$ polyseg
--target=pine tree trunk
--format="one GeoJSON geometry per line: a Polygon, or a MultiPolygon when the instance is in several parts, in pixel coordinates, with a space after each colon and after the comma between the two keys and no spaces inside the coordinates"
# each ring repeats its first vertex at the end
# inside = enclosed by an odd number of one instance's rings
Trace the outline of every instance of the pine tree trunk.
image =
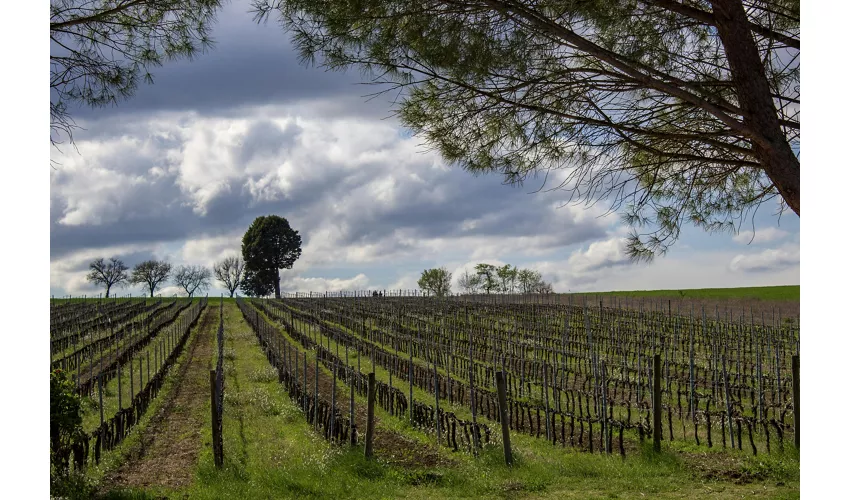
{"type": "Polygon", "coordinates": [[[771,90],[756,46],[751,33],[748,19],[741,0],[711,0],[718,35],[724,47],[743,116],[743,123],[755,132],[751,138],[754,151],[765,172],[774,184],[787,204],[796,214],[800,216],[800,165],[782,129],[771,94],[771,90]]]}

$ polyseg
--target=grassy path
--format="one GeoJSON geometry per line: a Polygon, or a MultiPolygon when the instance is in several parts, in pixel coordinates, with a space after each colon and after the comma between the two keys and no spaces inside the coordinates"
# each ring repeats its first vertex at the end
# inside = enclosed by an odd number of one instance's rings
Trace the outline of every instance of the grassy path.
{"type": "Polygon", "coordinates": [[[215,343],[214,334],[217,323],[218,307],[207,307],[202,314],[197,333],[189,347],[186,362],[181,365],[174,390],[152,418],[138,444],[131,452],[127,460],[109,480],[113,485],[126,488],[151,487],[173,490],[188,486],[194,480],[195,468],[202,442],[202,432],[205,413],[209,413],[209,369],[215,343]]]}

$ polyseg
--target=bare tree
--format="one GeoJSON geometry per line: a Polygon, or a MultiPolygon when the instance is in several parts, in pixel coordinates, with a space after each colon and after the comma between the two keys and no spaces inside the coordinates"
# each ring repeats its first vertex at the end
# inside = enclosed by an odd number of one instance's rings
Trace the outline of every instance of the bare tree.
{"type": "Polygon", "coordinates": [[[209,288],[212,275],[211,271],[207,268],[203,266],[187,266],[181,265],[175,271],[173,278],[174,283],[184,289],[186,293],[190,298],[194,296],[195,292],[203,291],[209,288]]]}
{"type": "Polygon", "coordinates": [[[540,282],[535,285],[534,293],[543,294],[549,294],[554,293],[553,290],[552,284],[546,282],[541,280],[540,282]]]}
{"type": "Polygon", "coordinates": [[[172,265],[166,261],[149,260],[140,263],[135,266],[129,281],[132,284],[142,284],[146,286],[150,293],[150,297],[154,297],[155,290],[162,285],[169,277],[172,269],[172,265]]]}
{"type": "Polygon", "coordinates": [[[478,275],[469,272],[469,270],[465,270],[463,274],[459,275],[458,284],[465,293],[470,294],[475,293],[480,286],[481,281],[478,275]]]}
{"type": "Polygon", "coordinates": [[[241,284],[244,274],[244,261],[239,256],[232,256],[214,264],[213,270],[216,279],[223,284],[229,292],[231,299],[241,284]]]}
{"type": "Polygon", "coordinates": [[[89,264],[90,272],[87,277],[87,280],[95,284],[104,285],[106,288],[105,298],[109,298],[110,294],[110,289],[114,286],[123,286],[127,281],[129,277],[127,273],[128,267],[120,260],[113,257],[108,262],[102,257],[96,259],[89,264]]]}

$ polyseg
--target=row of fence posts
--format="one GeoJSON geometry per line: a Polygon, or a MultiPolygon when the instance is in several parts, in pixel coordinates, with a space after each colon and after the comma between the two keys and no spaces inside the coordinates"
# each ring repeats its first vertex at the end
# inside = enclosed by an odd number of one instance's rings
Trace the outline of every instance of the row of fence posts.
{"type": "Polygon", "coordinates": [[[222,294],[220,305],[220,320],[217,332],[217,361],[216,368],[209,371],[210,385],[212,428],[212,443],[215,467],[220,468],[223,466],[223,438],[222,434],[223,420],[223,404],[224,382],[223,359],[224,330],[223,321],[223,296],[222,294]]]}

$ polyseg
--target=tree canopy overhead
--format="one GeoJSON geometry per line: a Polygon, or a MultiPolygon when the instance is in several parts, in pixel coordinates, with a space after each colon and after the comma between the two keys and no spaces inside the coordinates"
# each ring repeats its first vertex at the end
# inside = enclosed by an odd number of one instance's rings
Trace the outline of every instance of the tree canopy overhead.
{"type": "Polygon", "coordinates": [[[256,292],[256,296],[266,294],[258,292],[266,291],[269,286],[274,290],[276,298],[280,298],[280,282],[279,269],[291,269],[294,263],[301,256],[301,238],[297,230],[292,229],[285,218],[274,215],[256,217],[242,238],[242,255],[245,265],[245,278],[243,286],[246,292],[251,291],[256,292]]]}
{"type": "Polygon", "coordinates": [[[141,79],[152,84],[151,68],[161,65],[164,61],[182,58],[192,58],[212,44],[208,34],[222,0],[51,0],[50,19],[51,54],[51,143],[55,145],[61,142],[64,134],[72,141],[75,124],[68,110],[69,104],[82,104],[94,107],[114,105],[121,99],[131,97],[135,92],[141,79]]]}
{"type": "Polygon", "coordinates": [[[500,173],[508,183],[520,184],[539,174],[569,192],[569,202],[593,203],[605,198],[632,228],[627,250],[633,259],[648,259],[666,252],[686,223],[711,231],[734,230],[771,198],[800,215],[799,149],[799,1],[787,0],[253,0],[259,19],[276,11],[307,63],[322,59],[322,65],[330,69],[361,68],[385,91],[400,91],[397,111],[402,123],[421,136],[449,162],[474,173],[500,173]]]}

